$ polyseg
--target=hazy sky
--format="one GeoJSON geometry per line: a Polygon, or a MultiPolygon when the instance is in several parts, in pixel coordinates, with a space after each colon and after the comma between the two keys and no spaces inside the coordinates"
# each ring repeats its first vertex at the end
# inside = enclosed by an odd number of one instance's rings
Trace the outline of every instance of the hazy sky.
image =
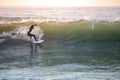
{"type": "Polygon", "coordinates": [[[65,7],[72,6],[120,6],[120,0],[0,0],[0,6],[55,6],[60,7],[61,6],[65,7]]]}

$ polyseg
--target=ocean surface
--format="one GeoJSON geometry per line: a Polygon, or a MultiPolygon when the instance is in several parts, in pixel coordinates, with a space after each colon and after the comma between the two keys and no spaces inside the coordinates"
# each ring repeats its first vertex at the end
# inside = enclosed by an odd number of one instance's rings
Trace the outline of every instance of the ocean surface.
{"type": "Polygon", "coordinates": [[[14,8],[1,7],[0,10],[0,23],[4,23],[21,22],[33,21],[36,22],[44,22],[53,21],[62,22],[77,21],[82,20],[99,21],[120,21],[120,7],[106,7],[108,8],[100,7],[84,7],[80,8],[76,7],[72,8],[73,7],[69,8],[48,8],[50,7],[46,8],[45,7],[39,8],[24,8],[16,7],[18,8],[12,7],[14,8]]]}
{"type": "Polygon", "coordinates": [[[38,8],[30,8],[16,7],[18,8],[12,7],[11,8],[5,7],[1,7],[0,10],[0,80],[120,80],[120,7],[81,7],[51,8],[44,8],[46,7],[38,8]],[[38,39],[44,40],[44,42],[39,44],[35,44],[30,41],[28,36],[26,35],[30,25],[34,23],[38,24],[31,33],[35,34],[38,39]]]}

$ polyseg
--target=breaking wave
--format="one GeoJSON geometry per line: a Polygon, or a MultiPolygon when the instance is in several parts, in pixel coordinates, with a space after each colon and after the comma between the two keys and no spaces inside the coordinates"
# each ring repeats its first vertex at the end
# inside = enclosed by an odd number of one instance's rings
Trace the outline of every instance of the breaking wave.
{"type": "Polygon", "coordinates": [[[46,22],[64,22],[68,23],[69,22],[80,21],[87,20],[93,22],[107,21],[110,22],[120,22],[120,18],[110,19],[103,19],[105,18],[101,19],[103,18],[99,19],[98,18],[90,19],[85,17],[81,18],[82,17],[78,18],[73,18],[59,17],[58,18],[52,17],[53,18],[49,17],[0,17],[0,24],[6,24],[13,23],[17,23],[30,22],[35,22],[39,23],[46,22]]]}
{"type": "MultiPolygon", "coordinates": [[[[27,26],[21,26],[23,27],[19,27],[13,30],[14,31],[7,32],[3,32],[1,35],[1,36],[6,37],[8,37],[14,39],[28,40],[30,40],[29,36],[27,36],[27,32],[29,31],[29,27],[27,26]]],[[[35,34],[36,38],[40,40],[43,36],[44,34],[42,30],[40,28],[36,27],[32,30],[31,34],[32,33],[35,34]]]]}

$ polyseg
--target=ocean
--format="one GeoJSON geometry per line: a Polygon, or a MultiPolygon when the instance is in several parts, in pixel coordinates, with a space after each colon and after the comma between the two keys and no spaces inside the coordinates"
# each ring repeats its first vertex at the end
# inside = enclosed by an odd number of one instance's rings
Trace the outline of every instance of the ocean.
{"type": "Polygon", "coordinates": [[[27,8],[21,7],[1,7],[0,10],[0,80],[120,80],[120,53],[119,55],[120,49],[120,7],[63,7],[59,8],[47,7],[37,7],[31,8],[25,7],[27,8]],[[29,28],[33,24],[37,24],[32,32],[39,39],[44,40],[44,42],[39,44],[35,44],[30,41],[28,35],[27,37],[27,32],[29,28]]]}
{"type": "Polygon", "coordinates": [[[10,8],[6,7],[2,7],[1,9],[0,7],[0,23],[4,23],[21,22],[31,21],[38,22],[47,22],[51,21],[64,22],[77,21],[81,20],[98,21],[120,21],[120,7],[106,7],[108,8],[100,7],[83,7],[78,8],[80,7],[75,8],[77,7],[69,8],[70,7],[62,8],[44,8],[46,7],[39,8],[35,7],[37,8],[19,8],[21,7],[14,8],[16,7],[10,8]]]}

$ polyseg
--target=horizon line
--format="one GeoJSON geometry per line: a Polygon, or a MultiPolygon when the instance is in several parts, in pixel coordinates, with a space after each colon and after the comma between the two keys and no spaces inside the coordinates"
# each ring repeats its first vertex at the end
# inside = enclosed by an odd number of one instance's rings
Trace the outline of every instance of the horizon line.
{"type": "Polygon", "coordinates": [[[59,7],[57,8],[61,7],[60,8],[64,7],[62,8],[67,7],[69,8],[70,7],[70,8],[75,7],[120,7],[120,6],[14,6],[9,5],[7,6],[0,6],[1,7],[29,7],[27,8],[31,7],[35,8],[33,7],[45,7],[49,8],[48,7],[52,8],[56,8],[59,7]]]}

